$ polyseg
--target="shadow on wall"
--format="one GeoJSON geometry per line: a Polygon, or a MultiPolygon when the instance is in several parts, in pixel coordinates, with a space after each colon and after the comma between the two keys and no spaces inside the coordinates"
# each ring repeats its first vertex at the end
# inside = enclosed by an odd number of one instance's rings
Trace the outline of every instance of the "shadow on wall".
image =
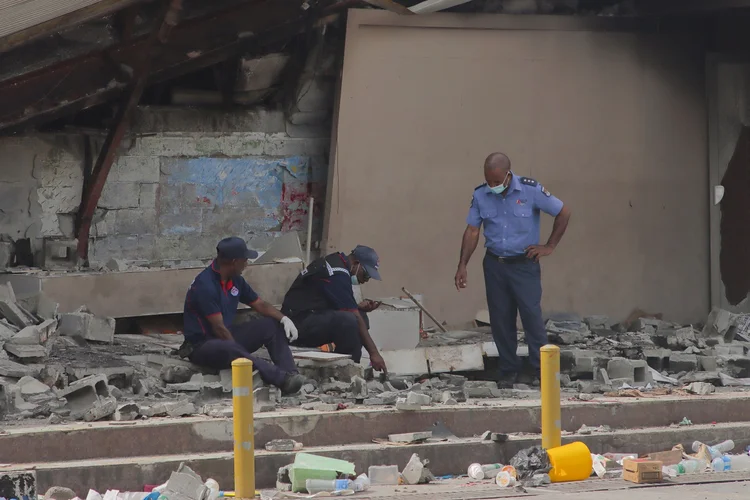
{"type": "Polygon", "coordinates": [[[750,127],[743,127],[734,152],[721,183],[726,190],[721,202],[721,215],[720,232],[721,236],[720,267],[721,278],[725,286],[726,296],[731,305],[737,305],[745,299],[750,291],[750,127]]]}

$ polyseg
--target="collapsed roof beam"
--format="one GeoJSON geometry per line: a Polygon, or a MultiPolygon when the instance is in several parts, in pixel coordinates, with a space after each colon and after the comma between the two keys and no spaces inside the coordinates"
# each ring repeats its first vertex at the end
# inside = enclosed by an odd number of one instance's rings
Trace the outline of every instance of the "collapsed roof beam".
{"type": "MultiPolygon", "coordinates": [[[[183,75],[210,66],[247,50],[255,50],[266,45],[287,40],[313,23],[319,16],[336,12],[344,3],[334,4],[332,0],[319,0],[315,7],[303,9],[299,0],[249,0],[239,5],[183,22],[174,28],[169,40],[152,58],[148,84],[183,75]]],[[[136,67],[141,54],[148,53],[148,36],[142,36],[98,52],[62,62],[0,83],[0,130],[15,129],[25,126],[47,122],[116,98],[128,84],[126,76],[130,69],[136,67]]]]}
{"type": "Polygon", "coordinates": [[[362,0],[367,4],[402,15],[410,15],[415,13],[408,8],[400,4],[393,0],[362,0]]]}

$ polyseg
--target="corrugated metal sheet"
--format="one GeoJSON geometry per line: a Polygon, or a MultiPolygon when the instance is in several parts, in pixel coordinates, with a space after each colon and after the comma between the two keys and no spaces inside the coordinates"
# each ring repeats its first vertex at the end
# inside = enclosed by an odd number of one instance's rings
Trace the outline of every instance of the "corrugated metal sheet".
{"type": "Polygon", "coordinates": [[[0,38],[48,21],[53,19],[101,2],[103,0],[0,0],[0,38]]]}

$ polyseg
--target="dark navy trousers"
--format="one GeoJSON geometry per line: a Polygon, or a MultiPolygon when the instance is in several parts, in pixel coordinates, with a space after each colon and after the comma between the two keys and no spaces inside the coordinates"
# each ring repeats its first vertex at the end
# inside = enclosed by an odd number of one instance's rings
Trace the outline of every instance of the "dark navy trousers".
{"type": "Polygon", "coordinates": [[[542,292],[540,263],[527,260],[505,263],[488,254],[484,258],[483,265],[487,299],[492,334],[498,350],[501,376],[521,372],[521,361],[517,355],[517,329],[516,317],[520,314],[529,351],[529,360],[533,369],[540,370],[540,348],[547,343],[547,335],[541,311],[541,300],[542,292]]]}
{"type": "MultiPolygon", "coordinates": [[[[297,327],[300,335],[293,345],[301,347],[318,347],[330,343],[335,343],[334,353],[351,355],[354,362],[359,363],[361,359],[362,345],[357,318],[354,313],[347,311],[326,310],[303,313],[291,318],[297,327]]],[[[359,311],[366,325],[369,329],[369,320],[366,313],[359,311]]]]}
{"type": "Polygon", "coordinates": [[[233,326],[229,329],[235,341],[222,340],[213,338],[194,346],[192,353],[189,357],[190,361],[198,365],[217,370],[221,370],[231,368],[231,364],[235,359],[244,358],[251,360],[253,364],[253,368],[258,370],[263,381],[274,386],[281,387],[287,374],[298,372],[283,328],[274,318],[263,317],[233,326]],[[262,347],[266,347],[273,362],[269,362],[252,354],[262,347]]]}

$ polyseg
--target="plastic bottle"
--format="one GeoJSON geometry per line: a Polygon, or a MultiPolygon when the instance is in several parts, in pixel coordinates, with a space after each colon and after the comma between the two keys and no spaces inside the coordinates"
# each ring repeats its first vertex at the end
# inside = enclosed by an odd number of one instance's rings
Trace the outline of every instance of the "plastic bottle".
{"type": "Polygon", "coordinates": [[[478,463],[475,463],[470,465],[467,472],[470,478],[475,480],[490,479],[494,478],[499,473],[503,466],[504,465],[496,463],[494,464],[487,464],[483,465],[478,463]]]}
{"type": "MultiPolygon", "coordinates": [[[[726,441],[719,443],[715,445],[711,446],[706,445],[710,454],[712,459],[715,459],[728,452],[733,450],[735,447],[735,443],[731,440],[726,440],[726,441]]],[[[700,449],[700,448],[704,443],[698,442],[700,441],[695,441],[692,446],[693,451],[697,453],[700,449]]]]}
{"type": "Polygon", "coordinates": [[[727,471],[745,471],[750,470],[750,455],[725,455],[724,456],[715,458],[712,462],[712,466],[713,470],[718,472],[727,471]]]}
{"type": "Polygon", "coordinates": [[[700,460],[690,459],[686,459],[677,464],[666,467],[670,472],[670,477],[686,474],[692,474],[697,473],[703,471],[706,467],[706,462],[700,460]]]}
{"type": "Polygon", "coordinates": [[[323,492],[331,492],[343,490],[354,490],[354,482],[347,479],[333,480],[307,479],[305,484],[308,493],[313,494],[323,492]]]}
{"type": "Polygon", "coordinates": [[[370,480],[366,474],[362,474],[355,479],[352,484],[352,489],[356,492],[366,491],[370,485],[370,480]]]}
{"type": "Polygon", "coordinates": [[[217,500],[219,496],[220,492],[220,488],[219,483],[215,480],[209,477],[204,484],[209,490],[209,494],[208,495],[207,500],[217,500]]]}

